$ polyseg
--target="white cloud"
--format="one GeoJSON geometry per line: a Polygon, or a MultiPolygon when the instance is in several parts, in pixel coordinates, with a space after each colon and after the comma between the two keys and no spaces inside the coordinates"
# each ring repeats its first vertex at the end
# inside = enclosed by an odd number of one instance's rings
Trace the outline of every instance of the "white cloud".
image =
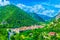
{"type": "Polygon", "coordinates": [[[21,4],[19,4],[15,5],[22,9],[26,11],[35,12],[33,13],[38,13],[39,10],[44,10],[45,8],[41,5],[40,5],[28,6],[21,4]]]}
{"type": "Polygon", "coordinates": [[[4,5],[3,4],[2,0],[0,0],[0,5],[4,5]]]}
{"type": "Polygon", "coordinates": [[[56,8],[60,8],[60,5],[55,5],[56,8]]]}
{"type": "Polygon", "coordinates": [[[39,10],[44,10],[45,8],[41,5],[35,5],[31,8],[31,12],[34,11],[36,13],[38,13],[39,10]]]}
{"type": "Polygon", "coordinates": [[[15,5],[22,9],[25,8],[31,8],[31,6],[27,6],[22,4],[19,4],[15,5]]]}
{"type": "Polygon", "coordinates": [[[5,0],[2,2],[2,0],[0,0],[0,6],[4,6],[10,4],[10,2],[5,0]]]}
{"type": "Polygon", "coordinates": [[[50,16],[52,17],[55,11],[53,10],[46,10],[41,13],[41,14],[45,15],[50,16]]]}
{"type": "Polygon", "coordinates": [[[49,4],[45,3],[41,3],[44,5],[50,6],[56,8],[60,8],[60,4],[55,4],[53,3],[54,4],[47,3],[49,4]]]}
{"type": "Polygon", "coordinates": [[[22,9],[22,8],[26,6],[22,4],[20,4],[15,5],[22,9]]]}
{"type": "Polygon", "coordinates": [[[18,4],[15,6],[17,6],[25,11],[26,11],[32,8],[31,6],[27,6],[22,4],[18,4]]]}

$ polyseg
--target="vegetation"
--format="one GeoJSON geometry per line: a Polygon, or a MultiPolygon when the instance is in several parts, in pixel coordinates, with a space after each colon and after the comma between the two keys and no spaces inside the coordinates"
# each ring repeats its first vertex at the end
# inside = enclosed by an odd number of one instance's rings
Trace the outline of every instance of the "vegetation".
{"type": "Polygon", "coordinates": [[[8,40],[8,33],[6,28],[0,28],[0,40],[8,40]]]}
{"type": "MultiPolygon", "coordinates": [[[[22,31],[22,32],[20,32],[19,37],[17,33],[16,35],[12,36],[10,36],[15,38],[15,40],[60,40],[60,19],[57,20],[55,20],[49,24],[46,24],[44,28],[41,29],[39,28],[40,29],[26,30],[26,31],[22,31]],[[54,34],[54,35],[51,35],[54,34]],[[53,33],[52,32],[53,32],[53,33]],[[16,37],[16,38],[15,37],[16,37]],[[17,39],[16,39],[17,38],[17,39]]],[[[12,38],[11,39],[12,40],[12,38]]]]}
{"type": "Polygon", "coordinates": [[[0,16],[1,14],[0,19],[0,27],[7,28],[15,28],[23,26],[27,26],[39,24],[37,20],[36,20],[27,13],[19,8],[13,5],[9,5],[5,6],[1,8],[0,9],[0,16]]]}

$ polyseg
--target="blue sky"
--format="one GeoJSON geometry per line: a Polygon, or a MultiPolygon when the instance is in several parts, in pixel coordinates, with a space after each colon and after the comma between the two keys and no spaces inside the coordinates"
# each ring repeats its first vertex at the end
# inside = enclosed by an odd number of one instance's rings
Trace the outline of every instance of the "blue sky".
{"type": "Polygon", "coordinates": [[[21,3],[27,5],[33,5],[41,3],[53,4],[60,4],[60,0],[8,0],[12,3],[16,3],[15,4],[21,3]]]}
{"type": "Polygon", "coordinates": [[[15,3],[16,4],[20,3],[25,5],[29,5],[29,6],[37,4],[37,3],[48,2],[50,0],[17,0],[19,1],[15,0],[9,0],[11,3],[15,3]]]}

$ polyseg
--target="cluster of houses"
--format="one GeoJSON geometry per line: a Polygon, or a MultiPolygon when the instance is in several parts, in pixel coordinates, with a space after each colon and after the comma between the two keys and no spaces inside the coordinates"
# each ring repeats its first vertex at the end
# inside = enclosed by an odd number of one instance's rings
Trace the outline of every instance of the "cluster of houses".
{"type": "Polygon", "coordinates": [[[14,28],[10,29],[12,31],[18,33],[20,33],[20,31],[31,30],[39,28],[43,28],[45,26],[35,25],[34,26],[30,26],[26,27],[26,26],[18,28],[14,28]]]}

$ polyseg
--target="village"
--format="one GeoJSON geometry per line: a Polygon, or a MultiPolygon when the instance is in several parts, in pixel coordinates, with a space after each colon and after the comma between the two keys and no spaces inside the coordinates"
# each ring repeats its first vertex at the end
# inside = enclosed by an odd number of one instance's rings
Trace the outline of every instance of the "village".
{"type": "Polygon", "coordinates": [[[11,28],[10,30],[14,32],[19,33],[20,31],[31,30],[41,28],[45,27],[40,25],[35,25],[33,26],[27,26],[29,27],[26,26],[18,28],[11,28]]]}

